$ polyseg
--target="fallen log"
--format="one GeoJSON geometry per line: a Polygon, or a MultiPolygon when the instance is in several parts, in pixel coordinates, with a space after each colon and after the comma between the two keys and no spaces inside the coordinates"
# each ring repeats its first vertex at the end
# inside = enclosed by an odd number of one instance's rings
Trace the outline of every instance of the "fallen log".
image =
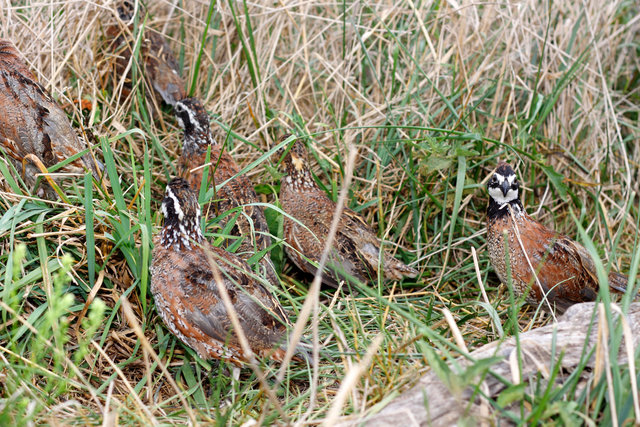
{"type": "MultiPolygon", "coordinates": [[[[469,354],[475,360],[499,357],[499,361],[491,366],[491,374],[485,376],[480,389],[494,400],[509,385],[497,379],[501,376],[512,382],[531,382],[540,377],[547,378],[552,365],[560,362],[560,375],[554,380],[562,382],[584,359],[584,354],[591,355],[586,362],[587,369],[583,370],[583,377],[577,393],[595,376],[602,372],[604,360],[603,353],[597,354],[603,347],[598,342],[608,341],[605,323],[600,321],[599,311],[592,302],[571,306],[557,323],[531,330],[520,334],[520,342],[522,358],[522,373],[519,381],[515,362],[518,354],[514,337],[498,342],[490,343],[469,354]],[[555,353],[551,352],[555,340],[555,353]],[[589,341],[585,351],[587,336],[589,341]]],[[[381,426],[394,425],[411,426],[428,425],[432,426],[456,424],[470,418],[480,424],[484,419],[490,424],[511,423],[499,415],[492,406],[470,387],[453,393],[432,369],[420,379],[416,385],[393,400],[378,413],[354,415],[341,420],[341,426],[381,426]]],[[[631,333],[633,344],[632,349],[636,349],[640,339],[640,303],[632,303],[626,317],[631,333]]],[[[472,364],[468,358],[460,357],[448,366],[455,372],[472,364]]],[[[625,364],[628,360],[624,338],[617,352],[619,364],[625,364]]],[[[614,313],[615,323],[620,322],[619,316],[614,313]]]]}

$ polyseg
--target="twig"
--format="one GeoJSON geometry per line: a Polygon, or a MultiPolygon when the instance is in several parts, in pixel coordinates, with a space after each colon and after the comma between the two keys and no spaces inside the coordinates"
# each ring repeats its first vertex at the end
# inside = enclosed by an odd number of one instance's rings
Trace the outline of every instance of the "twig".
{"type": "Polygon", "coordinates": [[[259,367],[256,359],[244,332],[236,311],[230,298],[219,269],[211,251],[204,249],[213,273],[217,288],[234,329],[246,360],[249,366],[254,372],[268,398],[273,404],[286,425],[289,421],[287,416],[284,412],[275,394],[266,381],[266,376],[259,367]]]}
{"type": "MultiPolygon", "coordinates": [[[[357,151],[351,147],[348,155],[344,181],[339,196],[331,225],[323,252],[313,281],[311,285],[306,299],[300,312],[298,320],[295,325],[289,345],[281,368],[276,377],[279,383],[284,377],[286,367],[292,356],[297,344],[299,343],[305,325],[315,305],[318,305],[318,301],[322,275],[329,256],[338,227],[339,221],[344,208],[349,187],[352,177],[357,151]]],[[[311,385],[310,400],[307,411],[303,419],[310,415],[315,403],[315,396],[317,388],[318,378],[318,368],[319,346],[316,339],[313,344],[313,376],[311,385]]],[[[314,318],[314,327],[317,328],[317,323],[314,318]]]]}
{"type": "Polygon", "coordinates": [[[613,427],[618,427],[618,420],[616,406],[616,398],[614,390],[613,380],[611,370],[611,365],[608,342],[609,337],[605,307],[603,303],[598,303],[599,319],[599,329],[603,334],[599,333],[600,343],[604,360],[604,367],[607,384],[607,390],[609,397],[610,419],[613,427]]]}
{"type": "Polygon", "coordinates": [[[326,426],[333,426],[339,416],[345,401],[348,395],[355,385],[358,380],[366,370],[370,364],[374,354],[376,353],[383,339],[383,334],[378,334],[368,348],[364,357],[360,363],[348,371],[347,375],[345,376],[335,397],[326,419],[321,423],[326,426]]]}

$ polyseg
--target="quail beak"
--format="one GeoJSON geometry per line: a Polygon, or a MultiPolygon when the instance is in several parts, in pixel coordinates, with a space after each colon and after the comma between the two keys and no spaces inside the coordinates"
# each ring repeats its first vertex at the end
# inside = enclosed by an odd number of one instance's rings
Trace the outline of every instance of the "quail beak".
{"type": "Polygon", "coordinates": [[[506,197],[509,191],[511,186],[508,180],[506,179],[502,182],[501,186],[501,190],[504,196],[506,197]]]}

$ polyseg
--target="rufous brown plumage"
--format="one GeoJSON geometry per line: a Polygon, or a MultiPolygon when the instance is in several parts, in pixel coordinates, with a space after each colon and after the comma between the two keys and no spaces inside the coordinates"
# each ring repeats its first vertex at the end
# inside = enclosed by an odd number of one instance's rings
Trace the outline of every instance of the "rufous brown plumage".
{"type": "MultiPolygon", "coordinates": [[[[533,305],[539,305],[546,310],[553,309],[560,314],[573,304],[595,300],[598,294],[599,286],[595,265],[589,253],[583,246],[566,236],[552,230],[531,218],[526,212],[519,197],[519,183],[515,172],[507,163],[500,163],[488,183],[488,191],[490,196],[487,214],[487,236],[488,252],[491,263],[503,284],[508,284],[511,278],[516,295],[526,295],[526,301],[533,305]],[[507,254],[510,263],[511,277],[507,275],[507,254]],[[508,253],[504,244],[508,243],[508,253]]],[[[608,277],[610,289],[615,292],[626,292],[627,278],[620,273],[610,272],[608,277]]]]}
{"type": "Polygon", "coordinates": [[[243,259],[220,248],[211,246],[205,239],[200,229],[200,208],[195,195],[188,182],[181,178],[175,178],[167,186],[162,208],[164,223],[162,230],[154,239],[154,246],[151,268],[151,289],[158,312],[170,331],[205,359],[220,358],[239,364],[247,361],[221,296],[220,285],[225,287],[240,321],[240,325],[254,353],[279,359],[284,356],[288,318],[281,305],[254,274],[243,259]],[[215,269],[218,270],[221,281],[217,280],[215,269]]]}
{"type": "MultiPolygon", "coordinates": [[[[150,101],[153,95],[158,105],[163,101],[167,104],[173,106],[178,101],[186,97],[185,83],[183,79],[177,62],[164,36],[150,28],[145,28],[140,40],[139,56],[135,57],[133,53],[136,40],[133,33],[134,28],[133,21],[135,10],[133,1],[125,0],[116,8],[121,22],[117,25],[109,26],[106,34],[111,38],[109,50],[115,55],[114,63],[115,80],[116,84],[124,77],[123,96],[128,96],[132,88],[132,75],[131,68],[138,67],[141,73],[138,77],[147,83],[147,97],[150,101]]],[[[146,12],[141,8],[142,12],[138,16],[144,16],[146,12]]],[[[155,111],[154,103],[150,102],[150,107],[155,111]]]]}

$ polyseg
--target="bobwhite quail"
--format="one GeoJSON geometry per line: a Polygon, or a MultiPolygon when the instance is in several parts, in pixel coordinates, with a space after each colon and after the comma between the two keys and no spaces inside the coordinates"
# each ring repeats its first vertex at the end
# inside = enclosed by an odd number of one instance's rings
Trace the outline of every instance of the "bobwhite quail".
{"type": "MultiPolygon", "coordinates": [[[[536,305],[541,304],[546,311],[551,307],[561,314],[572,304],[596,300],[599,288],[595,265],[589,253],[583,246],[567,237],[548,228],[533,219],[527,214],[519,197],[519,182],[513,169],[507,163],[500,163],[488,183],[488,191],[490,196],[487,214],[487,242],[490,261],[502,283],[509,283],[506,267],[505,238],[507,238],[512,281],[515,292],[518,296],[526,294],[526,300],[529,304],[536,305]]],[[[608,276],[610,290],[617,292],[626,292],[627,278],[623,275],[612,271],[608,276]]]]}
{"type": "MultiPolygon", "coordinates": [[[[147,83],[162,100],[156,98],[159,104],[161,100],[167,104],[173,106],[177,101],[186,97],[185,82],[180,76],[178,64],[174,57],[166,40],[162,35],[147,28],[142,36],[138,59],[140,65],[139,69],[147,83]]],[[[132,20],[135,12],[133,1],[124,1],[116,8],[121,21],[129,25],[123,28],[116,25],[107,28],[107,35],[113,39],[108,50],[115,53],[115,76],[118,80],[124,75],[131,63],[135,41],[132,36],[133,26],[132,20]]],[[[128,96],[132,87],[130,70],[126,76],[123,92],[124,96],[128,96]]],[[[153,109],[153,102],[149,103],[153,109]]],[[[131,64],[132,68],[137,64],[131,64]]]]}
{"type": "MultiPolygon", "coordinates": [[[[44,87],[38,83],[11,42],[0,39],[0,145],[16,168],[21,173],[26,184],[31,187],[35,184],[38,173],[42,171],[35,163],[40,162],[48,168],[87,149],[86,145],[75,132],[67,116],[44,87]]],[[[94,177],[99,178],[96,164],[88,152],[55,172],[82,174],[86,170],[92,171],[94,177]]],[[[43,183],[36,191],[37,195],[51,199],[55,197],[55,193],[49,184],[43,183]]]]}
{"type": "MultiPolygon", "coordinates": [[[[297,267],[306,272],[313,274],[317,271],[315,266],[320,260],[334,215],[336,204],[317,185],[312,178],[308,166],[307,153],[302,141],[296,140],[284,157],[283,162],[286,169],[286,176],[281,179],[280,202],[284,213],[284,229],[285,251],[297,267]]],[[[404,277],[416,277],[418,273],[415,269],[406,265],[386,252],[380,253],[380,242],[375,233],[362,217],[350,209],[345,207],[340,220],[326,270],[322,276],[322,282],[335,288],[341,280],[353,278],[364,284],[377,278],[380,261],[382,261],[380,269],[386,279],[400,280],[404,277]]],[[[281,141],[290,136],[285,134],[281,141]]]]}
{"type": "Polygon", "coordinates": [[[181,178],[174,178],[167,186],[162,205],[164,224],[161,232],[154,239],[154,247],[151,268],[151,289],[158,312],[170,331],[205,359],[227,359],[238,365],[246,360],[222,299],[210,259],[214,260],[240,322],[243,331],[254,353],[261,355],[270,355],[281,359],[285,352],[282,346],[286,338],[288,319],[280,304],[260,282],[254,278],[247,263],[239,257],[220,248],[211,246],[205,239],[199,227],[200,208],[195,195],[188,182],[181,178]]]}
{"type": "MultiPolygon", "coordinates": [[[[216,185],[222,185],[213,196],[213,207],[219,215],[240,207],[242,211],[228,214],[227,218],[236,218],[230,234],[244,239],[236,252],[246,260],[258,252],[265,252],[260,261],[271,284],[279,283],[276,273],[267,252],[271,245],[271,240],[265,215],[262,207],[255,205],[259,200],[251,182],[245,175],[238,175],[241,169],[228,152],[223,151],[223,147],[214,140],[211,133],[209,116],[198,98],[186,98],[176,103],[175,112],[178,122],[184,131],[183,147],[178,166],[181,176],[186,178],[195,191],[199,193],[206,162],[207,151],[209,147],[209,181],[215,192],[216,185]]],[[[229,219],[223,219],[221,224],[226,224],[229,219]]]]}

